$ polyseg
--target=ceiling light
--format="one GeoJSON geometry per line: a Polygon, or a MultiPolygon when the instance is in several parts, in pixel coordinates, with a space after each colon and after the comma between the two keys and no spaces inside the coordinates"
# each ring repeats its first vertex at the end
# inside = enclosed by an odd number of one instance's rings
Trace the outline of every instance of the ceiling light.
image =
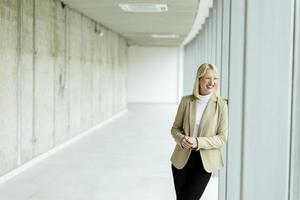
{"type": "Polygon", "coordinates": [[[168,11],[168,6],[165,4],[159,4],[141,3],[134,3],[132,4],[119,4],[119,6],[123,11],[128,12],[164,12],[168,11]]]}
{"type": "Polygon", "coordinates": [[[154,38],[164,38],[168,39],[168,38],[172,39],[179,38],[179,35],[177,34],[152,34],[151,37],[154,38]]]}

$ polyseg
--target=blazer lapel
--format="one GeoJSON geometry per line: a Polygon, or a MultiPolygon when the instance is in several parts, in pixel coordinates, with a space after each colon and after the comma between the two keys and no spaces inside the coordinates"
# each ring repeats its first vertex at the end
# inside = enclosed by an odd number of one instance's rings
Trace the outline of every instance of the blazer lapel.
{"type": "Polygon", "coordinates": [[[190,122],[189,126],[190,125],[189,129],[190,127],[189,132],[189,136],[192,136],[194,129],[195,122],[196,112],[196,100],[194,99],[192,99],[189,104],[189,124],[190,122]]]}

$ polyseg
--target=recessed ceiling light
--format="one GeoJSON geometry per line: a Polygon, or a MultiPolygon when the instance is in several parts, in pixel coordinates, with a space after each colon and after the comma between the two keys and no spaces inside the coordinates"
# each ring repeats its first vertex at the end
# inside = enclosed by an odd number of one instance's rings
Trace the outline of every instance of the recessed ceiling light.
{"type": "Polygon", "coordinates": [[[165,4],[159,4],[141,3],[134,3],[132,4],[119,4],[119,6],[123,11],[128,12],[167,12],[168,10],[168,6],[165,4]]]}
{"type": "Polygon", "coordinates": [[[152,34],[151,37],[154,38],[168,38],[172,39],[179,38],[179,35],[177,34],[152,34]]]}

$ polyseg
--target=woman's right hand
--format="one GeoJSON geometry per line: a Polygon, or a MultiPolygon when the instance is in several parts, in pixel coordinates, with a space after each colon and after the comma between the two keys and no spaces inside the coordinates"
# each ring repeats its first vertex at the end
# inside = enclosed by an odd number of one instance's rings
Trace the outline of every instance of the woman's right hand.
{"type": "Polygon", "coordinates": [[[183,148],[188,150],[193,148],[193,144],[189,142],[187,136],[185,136],[181,143],[181,145],[183,148]]]}

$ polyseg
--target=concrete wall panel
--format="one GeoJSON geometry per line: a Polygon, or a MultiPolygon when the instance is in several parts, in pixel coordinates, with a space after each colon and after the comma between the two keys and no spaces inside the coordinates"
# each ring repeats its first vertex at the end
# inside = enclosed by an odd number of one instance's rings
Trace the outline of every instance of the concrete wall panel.
{"type": "Polygon", "coordinates": [[[120,38],[119,43],[119,55],[120,65],[119,63],[120,68],[119,72],[119,81],[120,87],[118,91],[119,95],[120,93],[119,100],[119,107],[118,109],[122,110],[126,108],[127,106],[127,92],[125,91],[129,91],[127,89],[127,69],[128,57],[127,46],[126,41],[122,38],[120,38]]]}
{"type": "Polygon", "coordinates": [[[20,94],[21,98],[20,105],[20,115],[21,123],[20,121],[21,141],[21,162],[23,163],[33,158],[33,100],[33,38],[33,0],[22,0],[20,7],[21,8],[20,13],[21,16],[20,31],[19,35],[21,44],[20,49],[20,94]]]}
{"type": "Polygon", "coordinates": [[[118,101],[117,96],[118,98],[117,92],[118,86],[117,73],[116,73],[119,67],[118,66],[118,60],[115,58],[118,58],[118,38],[116,34],[113,34],[112,45],[113,43],[112,53],[113,57],[112,58],[112,76],[113,84],[117,87],[112,88],[112,114],[115,114],[116,112],[117,104],[116,102],[118,101]]]}
{"type": "Polygon", "coordinates": [[[111,52],[112,44],[112,35],[106,34],[105,33],[105,37],[106,43],[103,45],[105,45],[106,53],[106,59],[104,65],[105,66],[104,68],[105,80],[104,84],[105,88],[104,89],[105,98],[104,103],[105,104],[104,111],[105,116],[108,117],[112,115],[112,100],[111,102],[112,96],[112,92],[113,92],[112,88],[112,84],[108,84],[113,81],[112,76],[112,56],[111,52]]]}
{"type": "Polygon", "coordinates": [[[81,92],[80,88],[81,84],[81,20],[81,16],[72,10],[68,9],[67,16],[67,28],[69,36],[67,40],[68,40],[68,67],[69,71],[70,99],[69,105],[70,107],[70,135],[72,136],[76,135],[80,133],[81,107],[81,92]]]}
{"type": "Polygon", "coordinates": [[[54,93],[54,144],[56,145],[61,143],[67,140],[69,135],[69,83],[68,75],[69,71],[66,61],[66,26],[65,22],[66,18],[66,9],[63,9],[59,1],[55,1],[54,20],[55,18],[54,27],[54,58],[55,56],[54,63],[55,78],[54,93]]]}
{"type": "Polygon", "coordinates": [[[100,47],[101,43],[101,38],[100,36],[96,34],[92,34],[93,40],[94,41],[96,41],[92,43],[93,50],[92,61],[92,72],[93,70],[92,77],[92,81],[93,79],[92,86],[92,90],[94,91],[92,94],[92,124],[94,125],[101,121],[101,104],[100,93],[101,93],[100,89],[101,89],[100,85],[101,81],[100,77],[101,57],[100,47]]]}
{"type": "Polygon", "coordinates": [[[92,114],[91,116],[92,110],[92,73],[93,75],[92,68],[91,59],[92,55],[91,42],[91,35],[94,34],[94,27],[92,22],[86,18],[82,16],[81,31],[81,86],[80,91],[81,89],[81,131],[87,130],[91,125],[92,121],[92,114]]]}
{"type": "Polygon", "coordinates": [[[107,53],[108,55],[108,50],[106,46],[107,44],[107,37],[108,31],[104,30],[104,34],[100,41],[100,59],[99,74],[99,78],[101,81],[101,83],[99,83],[100,87],[100,91],[99,96],[100,102],[102,102],[100,108],[100,120],[102,117],[105,118],[107,117],[107,103],[106,98],[107,100],[107,94],[108,80],[109,80],[107,72],[107,66],[108,58],[107,53]]]}
{"type": "Polygon", "coordinates": [[[53,139],[54,131],[54,80],[55,76],[54,71],[55,56],[54,39],[55,5],[54,1],[43,0],[41,1],[36,1],[35,7],[36,11],[35,19],[36,23],[35,30],[35,47],[36,51],[35,60],[35,74],[34,111],[35,109],[34,118],[34,132],[35,152],[35,156],[45,152],[53,147],[54,143],[53,139]]]}
{"type": "Polygon", "coordinates": [[[17,119],[17,95],[16,97],[17,91],[17,44],[18,46],[17,39],[17,0],[1,0],[0,5],[0,62],[0,106],[0,175],[17,166],[17,119]]]}

